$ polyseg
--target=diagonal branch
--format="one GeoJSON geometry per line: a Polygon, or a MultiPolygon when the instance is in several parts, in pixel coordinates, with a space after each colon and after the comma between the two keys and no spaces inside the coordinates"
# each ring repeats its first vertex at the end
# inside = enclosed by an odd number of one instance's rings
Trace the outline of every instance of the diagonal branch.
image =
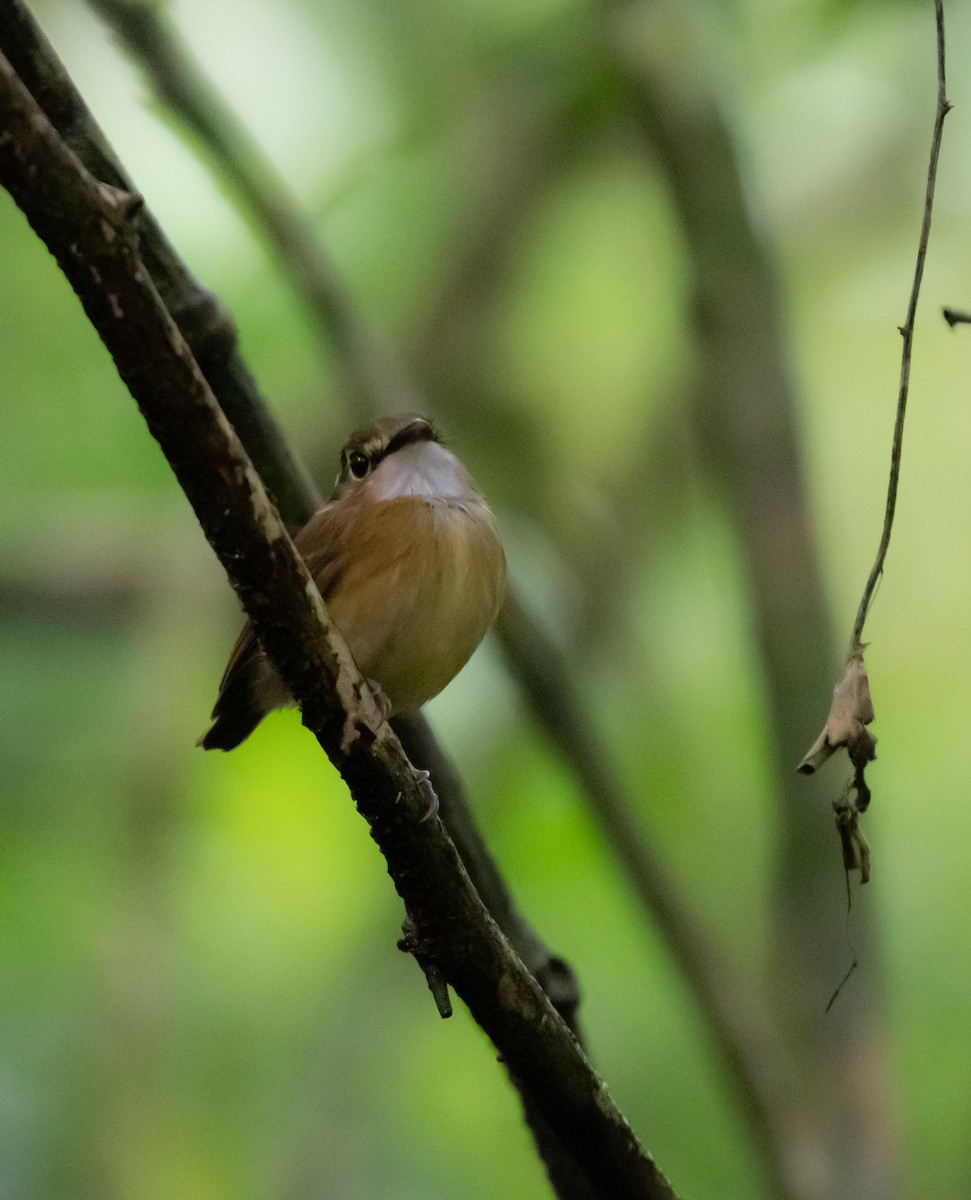
{"type": "Polygon", "coordinates": [[[630,1129],[593,1072],[572,1035],[484,909],[441,822],[419,820],[427,805],[415,774],[328,619],[324,605],[251,464],[161,300],[139,257],[137,227],[142,198],[98,182],[63,142],[4,57],[0,60],[0,179],[50,249],[81,300],[172,467],[242,601],[271,660],[299,702],[304,720],[343,776],[382,853],[407,910],[422,954],[435,962],[499,1050],[514,1082],[573,1154],[597,1195],[668,1200],[675,1195],[651,1159],[642,1153],[630,1129]]]}
{"type": "MultiPolygon", "coordinates": [[[[260,475],[271,491],[291,533],[302,527],[319,503],[319,497],[298,459],[292,454],[239,352],[232,320],[213,295],[196,281],[146,206],[139,220],[140,254],[153,282],[260,475]]],[[[533,975],[551,991],[554,1004],[575,1031],[580,986],[570,966],[548,949],[513,903],[508,888],[485,847],[463,795],[462,783],[422,716],[409,720],[395,720],[395,729],[412,763],[432,774],[450,834],[482,899],[533,975]]],[[[96,178],[130,192],[134,187],[54,51],[20,0],[0,0],[0,45],[65,142],[96,178]]],[[[328,294],[331,285],[326,280],[316,286],[320,294],[328,294]]]]}
{"type": "Polygon", "coordinates": [[[341,365],[351,364],[347,376],[356,394],[348,408],[373,412],[418,409],[418,398],[390,348],[376,330],[363,322],[348,299],[337,272],[306,221],[298,214],[289,191],[241,123],[224,103],[213,103],[212,88],[173,25],[156,5],[124,0],[89,0],[145,71],[161,100],[175,111],[216,162],[235,194],[244,200],[243,211],[261,236],[267,238],[279,260],[286,264],[287,273],[319,333],[337,346],[341,365]]]}
{"type": "Polygon", "coordinates": [[[531,716],[559,748],[586,794],[590,811],[604,839],[645,909],[652,913],[656,926],[692,993],[725,1068],[741,1110],[753,1134],[776,1196],[795,1200],[818,1195],[814,1184],[807,1182],[825,1164],[825,1153],[798,1089],[775,1026],[757,998],[748,992],[683,905],[675,882],[634,820],[629,796],[581,714],[581,701],[561,655],[535,649],[542,643],[535,620],[516,601],[507,602],[503,649],[531,679],[526,691],[531,716]],[[806,1163],[815,1161],[818,1167],[807,1173],[806,1163]]]}
{"type": "MultiPolygon", "coordinates": [[[[303,465],[292,455],[266,403],[239,352],[236,326],[217,298],[195,279],[147,207],[142,210],[139,226],[142,260],[165,304],[185,338],[216,397],[245,445],[292,533],[302,527],[321,500],[303,465]]],[[[129,193],[136,189],[41,29],[21,0],[0,0],[0,48],[64,141],[96,178],[129,193]]]]}
{"type": "MultiPolygon", "coordinates": [[[[694,993],[728,1072],[743,1098],[743,1108],[766,1166],[781,1196],[804,1196],[802,1161],[820,1157],[818,1139],[789,1083],[776,1034],[766,1013],[721,963],[633,817],[635,804],[609,768],[609,756],[583,714],[573,681],[543,628],[530,620],[512,595],[495,628],[511,671],[541,729],[571,769],[598,824],[645,911],[652,917],[694,993]]],[[[124,33],[126,42],[153,79],[177,80],[187,68],[158,59],[185,53],[160,12],[147,5],[153,32],[135,39],[124,33]],[[144,57],[150,44],[151,61],[144,57]]],[[[358,378],[357,394],[367,395],[369,376],[354,347],[371,343],[370,337],[347,343],[336,314],[348,312],[348,300],[336,311],[317,305],[318,328],[342,351],[348,371],[358,378]]],[[[225,139],[209,146],[248,211],[261,212],[265,207],[247,172],[227,167],[226,157],[255,154],[252,144],[236,145],[225,139]]],[[[206,138],[206,129],[195,108],[211,114],[224,106],[212,86],[205,86],[204,102],[166,83],[164,95],[178,116],[196,136],[206,138]]],[[[296,291],[307,299],[312,293],[301,280],[306,264],[295,264],[286,252],[280,260],[296,291]]],[[[104,14],[116,10],[122,0],[91,0],[104,14]]],[[[287,227],[302,221],[294,206],[286,216],[287,227]]],[[[316,290],[322,296],[334,283],[322,280],[316,290]]],[[[378,400],[379,407],[390,407],[394,394],[378,400]]],[[[194,89],[204,85],[193,67],[194,89]]],[[[405,369],[397,367],[393,375],[400,378],[405,369]]]]}

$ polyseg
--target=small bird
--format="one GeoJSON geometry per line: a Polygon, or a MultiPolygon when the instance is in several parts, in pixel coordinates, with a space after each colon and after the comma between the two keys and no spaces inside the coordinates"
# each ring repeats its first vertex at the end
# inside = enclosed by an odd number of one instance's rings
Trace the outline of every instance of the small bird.
{"type": "MultiPolygon", "coordinates": [[[[506,562],[493,513],[458,457],[442,444],[432,423],[418,414],[384,417],[352,434],[341,452],[340,467],[333,495],[293,539],[360,671],[383,695],[388,714],[413,713],[442,690],[463,667],[495,619],[505,588],[506,562]]],[[[204,749],[232,750],[248,737],[269,711],[295,703],[247,622],[230,657],[212,714],[213,724],[198,742],[204,749]]]]}

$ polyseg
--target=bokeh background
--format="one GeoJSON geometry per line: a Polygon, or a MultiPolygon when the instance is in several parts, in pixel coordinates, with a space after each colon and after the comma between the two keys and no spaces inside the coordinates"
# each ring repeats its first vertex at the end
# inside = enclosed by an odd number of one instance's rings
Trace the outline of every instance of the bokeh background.
{"type": "MultiPolygon", "coordinates": [[[[183,0],[170,10],[187,43],[293,191],[362,313],[396,345],[500,517],[518,590],[573,668],[587,719],[636,803],[636,817],[726,960],[777,1015],[803,1088],[825,1126],[833,1172],[818,1196],[963,1198],[971,1194],[971,992],[967,684],[971,669],[969,331],[947,329],[940,306],[971,306],[971,3],[947,3],[950,101],[916,344],[898,515],[887,568],[867,630],[880,757],[871,769],[874,878],[846,910],[845,882],[830,808],[848,769],[836,762],[812,785],[790,771],[818,731],[881,528],[903,322],[914,265],[936,91],[932,4],[787,0],[609,5],[577,0],[409,0],[391,5],[362,0],[183,0]],[[739,259],[718,285],[725,312],[698,315],[713,243],[739,259]],[[785,629],[790,700],[780,711],[778,629],[806,592],[811,615],[785,629]],[[795,442],[781,449],[767,403],[791,398],[795,442]],[[795,528],[783,479],[800,495],[801,461],[812,526],[795,528]],[[769,554],[758,557],[745,530],[761,517],[776,521],[769,554]],[[730,437],[724,397],[708,409],[711,379],[735,379],[730,437]],[[860,965],[828,1016],[824,1006],[856,951],[860,965]],[[719,319],[738,335],[704,340],[719,319]]],[[[549,1194],[514,1097],[488,1043],[462,1009],[443,1025],[414,964],[394,948],[402,913],[379,856],[337,777],[294,713],[276,715],[231,756],[194,750],[240,618],[229,588],[154,442],[54,263],[4,193],[0,212],[0,1194],[9,1198],[487,1200],[549,1194]]],[[[579,973],[589,1054],[646,1146],[685,1198],[769,1197],[759,1152],[690,989],[600,836],[576,782],[488,644],[427,715],[460,768],[488,841],[527,916],[579,973]]],[[[84,3],[49,0],[31,6],[172,241],[238,319],[243,351],[291,439],[326,491],[356,411],[338,352],[320,340],[262,240],[84,3]]]]}

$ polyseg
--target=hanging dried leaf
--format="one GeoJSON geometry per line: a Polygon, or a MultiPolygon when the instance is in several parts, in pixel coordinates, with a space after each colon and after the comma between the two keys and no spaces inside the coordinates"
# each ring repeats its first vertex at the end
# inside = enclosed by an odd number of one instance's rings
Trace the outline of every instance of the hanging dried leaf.
{"type": "Polygon", "coordinates": [[[866,810],[859,805],[859,796],[855,800],[850,798],[848,792],[833,803],[838,831],[841,839],[844,867],[847,872],[856,869],[860,871],[860,884],[866,884],[870,877],[870,849],[859,823],[860,812],[866,810]]]}
{"type": "Polygon", "coordinates": [[[875,758],[876,739],[866,727],[875,719],[864,658],[864,647],[858,644],[851,654],[841,677],[834,688],[832,704],[824,728],[797,768],[802,774],[812,774],[840,748],[845,747],[856,770],[856,785],[862,788],[859,809],[864,812],[869,799],[869,791],[863,778],[863,767],[875,758]]]}

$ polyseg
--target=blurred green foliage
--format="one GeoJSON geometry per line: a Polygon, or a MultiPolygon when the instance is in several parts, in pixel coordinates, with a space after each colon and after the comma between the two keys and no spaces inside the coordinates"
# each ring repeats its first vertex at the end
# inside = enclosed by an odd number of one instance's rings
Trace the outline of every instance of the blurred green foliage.
{"type": "MultiPolygon", "coordinates": [[[[194,751],[239,617],[162,458],[55,265],[4,194],[0,225],[0,1196],[141,1200],[333,1196],[346,1200],[541,1197],[548,1189],[501,1066],[463,1010],[443,1026],[414,965],[394,949],[401,914],[381,860],[334,773],[292,713],[274,716],[232,756],[194,751]]],[[[555,635],[582,663],[589,711],[643,805],[639,818],[670,861],[706,925],[753,980],[763,977],[775,829],[761,690],[742,573],[725,518],[688,459],[645,454],[674,420],[686,371],[684,257],[664,182],[624,129],[590,135],[549,167],[546,189],[521,217],[478,351],[476,394],[456,396],[444,424],[500,513],[515,574],[555,635]],[[599,539],[623,547],[619,583],[590,588],[583,563],[599,539]],[[645,460],[658,472],[617,488],[645,460]],[[513,436],[492,436],[504,413],[513,436]]],[[[967,913],[971,775],[962,721],[971,661],[969,336],[938,319],[941,304],[970,307],[971,3],[948,3],[951,101],[915,360],[899,511],[886,577],[868,629],[880,759],[872,772],[874,881],[853,905],[873,912],[884,936],[892,1117],[906,1195],[959,1199],[971,1191],[967,913]]],[[[751,206],[779,258],[813,499],[838,629],[848,628],[880,531],[902,321],[913,267],[934,95],[931,6],[741,1],[695,6],[698,42],[743,149],[751,206]]],[[[172,9],[189,42],[300,196],[359,303],[407,349],[475,214],[472,199],[490,170],[501,103],[554,112],[562,63],[583,65],[589,31],[617,16],[581,0],[237,3],[195,0],[172,9]]],[[[568,775],[532,729],[488,646],[428,714],[461,767],[490,843],[528,917],[580,973],[590,1054],[646,1146],[685,1197],[762,1196],[755,1155],[690,996],[601,844],[568,775]]],[[[171,239],[237,317],[247,360],[326,490],[346,424],[338,374],[261,247],[143,95],[142,86],[83,4],[46,0],[35,12],[171,239]]],[[[831,886],[843,889],[834,831],[831,886]]]]}

